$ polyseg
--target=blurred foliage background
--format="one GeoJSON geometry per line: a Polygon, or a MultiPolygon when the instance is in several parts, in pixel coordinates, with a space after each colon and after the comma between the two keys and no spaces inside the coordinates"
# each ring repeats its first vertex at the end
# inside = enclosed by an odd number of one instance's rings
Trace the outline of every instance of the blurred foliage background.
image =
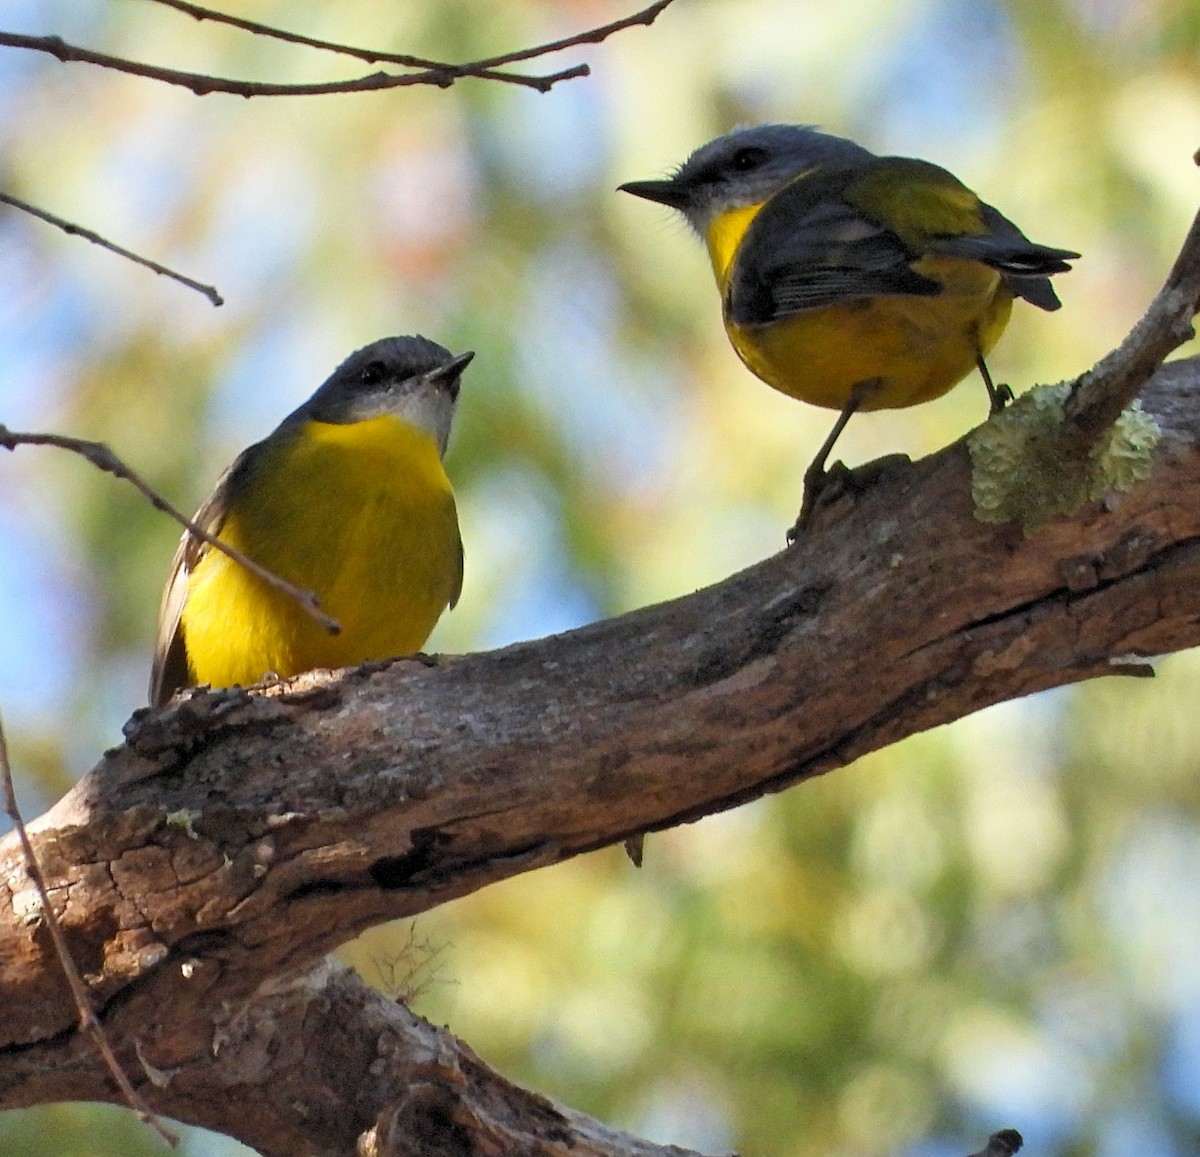
{"type": "MultiPolygon", "coordinates": [[[[742,121],[812,121],[885,152],[921,155],[949,167],[1040,241],[1084,251],[1054,316],[1020,305],[991,368],[1017,389],[1077,374],[1122,338],[1166,273],[1200,193],[1191,155],[1200,141],[1200,7],[1188,0],[681,0],[655,24],[529,67],[531,72],[588,60],[594,75],[541,94],[478,81],[374,95],[267,100],[207,97],[11,50],[0,56],[0,186],[220,287],[224,308],[10,210],[0,214],[0,422],[106,440],[180,505],[192,509],[236,451],[266,433],[352,349],[387,333],[419,332],[480,355],[468,373],[451,459],[467,550],[466,588],[430,648],[464,652],[537,636],[695,589],[780,549],[800,496],[802,471],[831,418],[774,394],[743,370],[725,343],[703,250],[665,210],[613,193],[619,181],[661,175],[699,144],[742,121]]],[[[964,1155],[1000,1125],[1020,1127],[1032,1154],[1168,1157],[1200,1150],[1200,738],[1194,729],[1200,662],[1186,654],[1162,662],[1156,682],[1104,681],[988,711],[777,797],[650,839],[641,873],[615,849],[508,882],[405,925],[376,930],[345,951],[372,983],[406,992],[511,1077],[655,1139],[752,1155],[964,1155]]],[[[0,463],[0,694],[30,815],[84,773],[143,699],[158,596],[177,531],[126,487],[61,454],[23,449],[0,463]]],[[[226,10],[321,37],[461,61],[540,42],[630,13],[637,0],[225,1],[226,10]]],[[[176,67],[263,79],[326,79],[356,74],[351,63],[203,25],[144,1],[6,0],[2,24],[176,67]]],[[[122,1109],[67,1105],[0,1116],[3,1153],[90,1157],[158,1152],[157,1143],[122,1109]]],[[[857,417],[839,447],[848,461],[940,447],[985,418],[984,391],[974,382],[917,411],[857,417]]],[[[239,1145],[192,1129],[189,1157],[231,1157],[239,1145]]]]}

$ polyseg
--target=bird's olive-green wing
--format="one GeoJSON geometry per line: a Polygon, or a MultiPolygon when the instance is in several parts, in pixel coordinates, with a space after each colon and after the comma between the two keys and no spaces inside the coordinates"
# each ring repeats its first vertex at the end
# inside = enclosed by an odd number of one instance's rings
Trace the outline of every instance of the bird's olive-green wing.
{"type": "MultiPolygon", "coordinates": [[[[192,683],[181,625],[181,616],[187,596],[190,574],[211,547],[185,530],[174,554],[162,597],[150,679],[150,704],[160,707],[177,691],[192,683]]],[[[221,477],[213,491],[193,516],[191,521],[213,537],[220,533],[233,495],[242,486],[252,470],[260,443],[245,451],[221,477]]]]}
{"type": "Polygon", "coordinates": [[[911,158],[890,157],[877,159],[852,186],[850,197],[867,214],[879,214],[914,253],[964,258],[985,264],[1000,273],[1013,293],[1048,311],[1059,308],[1060,302],[1047,278],[1070,269],[1068,261],[1080,255],[1072,251],[1043,246],[1030,241],[1015,224],[979,197],[951,173],[931,163],[911,158]]]}
{"type": "Polygon", "coordinates": [[[931,238],[927,247],[930,252],[979,260],[1000,272],[1014,294],[1047,311],[1057,310],[1062,305],[1048,277],[1071,270],[1069,261],[1080,257],[1077,252],[1040,245],[1029,240],[1018,227],[992,206],[980,202],[981,218],[987,230],[983,233],[931,238]]]}
{"type": "Polygon", "coordinates": [[[753,220],[738,250],[726,298],[726,314],[737,326],[763,325],[802,311],[883,294],[934,295],[940,292],[940,284],[915,272],[910,265],[917,256],[892,229],[865,213],[847,196],[857,176],[853,170],[819,170],[800,177],[775,195],[753,220]]]}
{"type": "Polygon", "coordinates": [[[1049,311],[1060,306],[1048,276],[1070,269],[1068,262],[1079,254],[1032,243],[1015,225],[944,169],[912,158],[883,157],[853,168],[822,170],[800,177],[775,196],[754,219],[739,250],[726,306],[732,321],[742,325],[766,323],[805,309],[817,308],[856,298],[893,294],[926,296],[940,293],[939,283],[914,271],[912,263],[927,255],[962,257],[989,265],[1003,276],[1014,293],[1049,311]]]}

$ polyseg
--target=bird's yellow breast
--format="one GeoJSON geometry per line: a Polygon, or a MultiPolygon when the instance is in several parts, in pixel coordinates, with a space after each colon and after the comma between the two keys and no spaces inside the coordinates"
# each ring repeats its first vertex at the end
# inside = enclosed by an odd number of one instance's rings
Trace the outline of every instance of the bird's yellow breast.
{"type": "Polygon", "coordinates": [[[727,288],[737,250],[748,228],[765,203],[764,202],[727,211],[716,216],[710,223],[706,237],[706,242],[715,277],[723,298],[727,288]]]}
{"type": "MultiPolygon", "coordinates": [[[[896,294],[859,298],[798,312],[762,325],[741,327],[724,317],[726,333],[738,356],[755,375],[781,392],[812,404],[840,411],[857,383],[878,378],[882,384],[860,405],[863,410],[902,408],[939,397],[975,368],[978,355],[987,354],[1001,335],[1011,312],[1013,295],[996,271],[979,261],[930,255],[912,263],[917,272],[942,284],[942,292],[934,297],[896,294]]],[[[723,213],[711,223],[706,239],[717,285],[725,302],[737,249],[762,204],[723,213]]]]}
{"type": "Polygon", "coordinates": [[[385,416],[350,424],[307,423],[268,439],[239,493],[232,496],[220,537],[276,574],[314,593],[342,628],[338,635],[327,634],[295,601],[274,590],[217,551],[209,549],[191,574],[181,621],[189,665],[196,682],[222,686],[255,682],[271,671],[283,677],[315,667],[341,666],[415,652],[423,645],[443,609],[457,597],[462,571],[462,555],[453,493],[432,436],[396,417],[385,416]]]}

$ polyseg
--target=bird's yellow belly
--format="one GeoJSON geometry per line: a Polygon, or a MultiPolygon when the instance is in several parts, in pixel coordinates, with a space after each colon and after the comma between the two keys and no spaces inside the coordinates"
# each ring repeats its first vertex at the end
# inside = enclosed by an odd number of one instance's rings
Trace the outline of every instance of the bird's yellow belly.
{"type": "Polygon", "coordinates": [[[748,368],[769,385],[786,394],[814,405],[841,410],[856,383],[878,378],[881,383],[862,403],[863,410],[900,408],[928,401],[942,395],[975,368],[977,356],[988,353],[1002,333],[1011,312],[1012,294],[996,272],[982,263],[959,258],[927,257],[914,264],[916,271],[944,283],[943,293],[928,297],[892,295],[853,300],[802,312],[759,326],[741,328],[724,320],[730,342],[748,368]]]}
{"type": "Polygon", "coordinates": [[[227,517],[220,537],[281,577],[317,594],[323,608],[342,626],[339,634],[329,634],[292,599],[269,587],[218,551],[209,549],[191,575],[181,621],[190,670],[196,682],[220,686],[254,683],[270,672],[284,677],[316,667],[337,667],[419,651],[444,608],[456,596],[461,577],[461,549],[453,494],[432,438],[393,417],[384,417],[348,425],[308,423],[299,436],[271,452],[227,517]]]}

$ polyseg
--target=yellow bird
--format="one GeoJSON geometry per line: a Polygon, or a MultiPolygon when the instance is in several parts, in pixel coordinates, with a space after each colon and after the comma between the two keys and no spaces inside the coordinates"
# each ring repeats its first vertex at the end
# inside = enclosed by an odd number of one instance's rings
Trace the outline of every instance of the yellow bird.
{"type": "Polygon", "coordinates": [[[813,511],[833,443],[854,411],[907,407],[940,397],[976,367],[983,377],[994,413],[1010,396],[993,385],[984,360],[1008,323],[1014,296],[1050,311],[1061,305],[1048,276],[1068,270],[1077,253],[1031,243],[1016,226],[946,170],[918,159],[877,156],[851,141],[799,125],[767,125],[736,130],[699,148],[670,179],[629,182],[619,189],[679,210],[707,246],[721,299],[726,334],[742,361],[757,377],[789,396],[841,413],[805,479],[805,500],[792,539],[813,511]]]}
{"type": "Polygon", "coordinates": [[[270,674],[285,677],[316,667],[338,667],[418,652],[445,608],[457,602],[462,583],[463,555],[453,490],[442,465],[464,369],[474,353],[455,355],[420,336],[380,340],[350,355],[315,393],[264,439],[240,454],[194,517],[194,522],[278,576],[316,595],[341,628],[331,635],[292,598],[270,586],[219,551],[185,533],[176,552],[163,596],[150,685],[150,702],[159,706],[183,686],[251,684],[270,674]]]}

